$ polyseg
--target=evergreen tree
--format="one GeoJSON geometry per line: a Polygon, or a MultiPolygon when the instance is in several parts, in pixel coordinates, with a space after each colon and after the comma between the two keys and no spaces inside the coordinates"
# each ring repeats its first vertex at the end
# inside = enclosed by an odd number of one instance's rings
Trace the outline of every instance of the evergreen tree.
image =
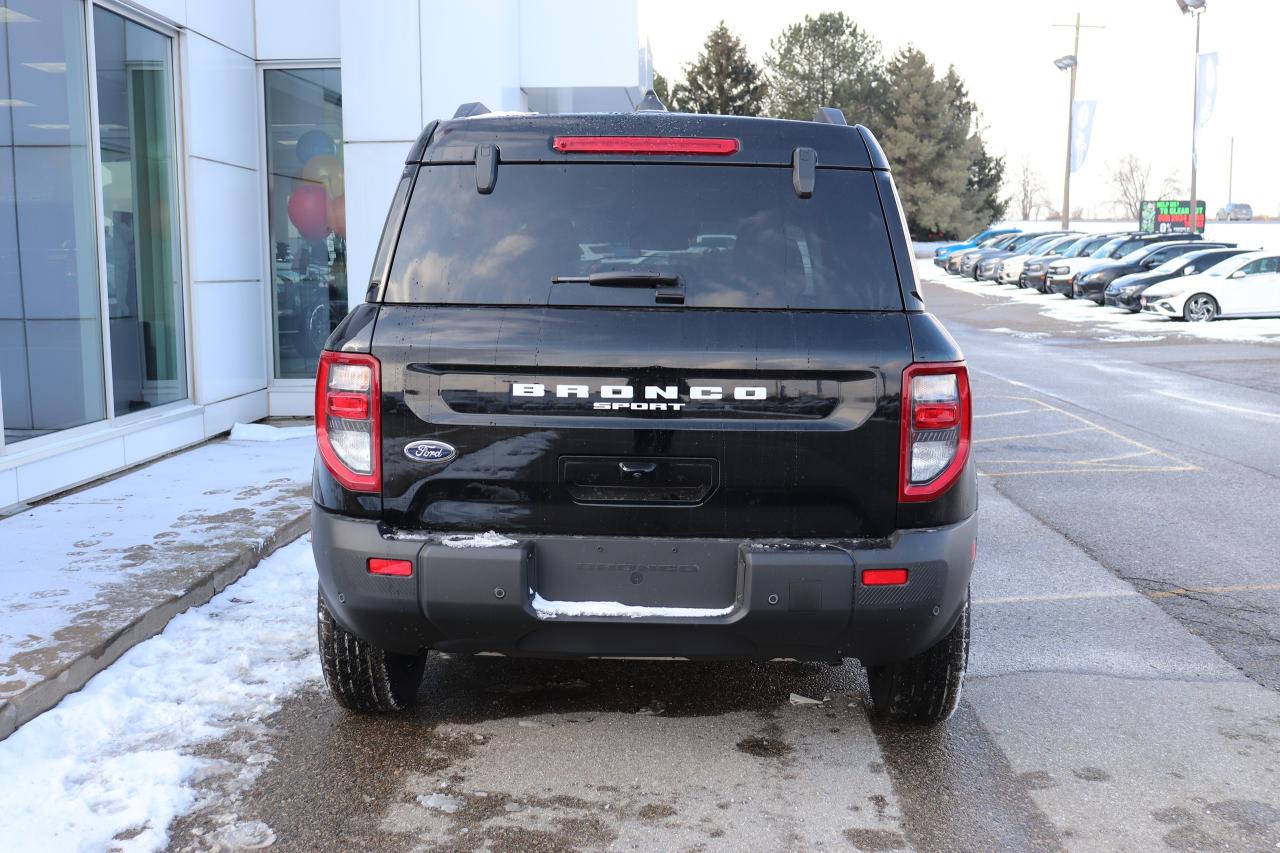
{"type": "Polygon", "coordinates": [[[673,108],[680,111],[712,114],[757,116],[761,114],[767,87],[759,67],[751,61],[739,38],[722,21],[709,34],[696,61],[685,66],[683,81],[676,84],[671,92],[673,108]]]}
{"type": "Polygon", "coordinates": [[[663,104],[670,109],[673,108],[669,83],[661,73],[654,71],[652,87],[655,94],[663,104]]]}
{"type": "Polygon", "coordinates": [[[841,109],[851,124],[872,124],[879,112],[884,84],[882,51],[879,42],[863,31],[846,14],[827,12],[788,26],[771,44],[771,50],[765,60],[769,85],[768,113],[777,117],[810,120],[819,106],[832,106],[841,109]]]}
{"type": "Polygon", "coordinates": [[[888,154],[912,234],[949,234],[978,229],[1003,216],[1006,204],[998,196],[1004,170],[1003,158],[991,157],[979,132],[975,129],[977,110],[954,68],[939,79],[923,52],[907,46],[888,62],[881,120],[875,131],[888,154]]]}

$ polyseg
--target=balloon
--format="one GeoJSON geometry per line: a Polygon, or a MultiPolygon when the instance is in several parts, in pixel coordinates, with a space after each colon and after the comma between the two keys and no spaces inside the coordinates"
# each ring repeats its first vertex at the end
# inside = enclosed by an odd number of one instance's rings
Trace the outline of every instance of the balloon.
{"type": "Polygon", "coordinates": [[[305,164],[314,157],[321,155],[333,155],[336,150],[333,139],[326,133],[317,129],[313,129],[300,136],[295,147],[295,154],[299,162],[305,164]]]}
{"type": "Polygon", "coordinates": [[[340,195],[328,202],[327,220],[329,228],[338,238],[346,239],[345,209],[345,196],[340,195]]]}
{"type": "Polygon", "coordinates": [[[303,169],[302,176],[304,180],[323,185],[330,198],[335,198],[344,195],[344,173],[343,166],[334,155],[321,154],[314,157],[307,161],[303,169]]]}
{"type": "Polygon", "coordinates": [[[324,238],[328,232],[328,196],[321,184],[297,183],[288,200],[287,209],[289,218],[303,237],[309,240],[316,241],[324,238]]]}

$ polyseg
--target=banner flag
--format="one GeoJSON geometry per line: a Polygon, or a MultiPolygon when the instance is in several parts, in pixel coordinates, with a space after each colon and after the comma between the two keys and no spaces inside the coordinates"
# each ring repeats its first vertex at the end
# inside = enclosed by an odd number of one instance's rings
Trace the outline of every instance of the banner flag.
{"type": "Polygon", "coordinates": [[[1086,159],[1091,139],[1093,120],[1097,105],[1097,101],[1075,101],[1072,106],[1071,173],[1077,172],[1086,159]]]}

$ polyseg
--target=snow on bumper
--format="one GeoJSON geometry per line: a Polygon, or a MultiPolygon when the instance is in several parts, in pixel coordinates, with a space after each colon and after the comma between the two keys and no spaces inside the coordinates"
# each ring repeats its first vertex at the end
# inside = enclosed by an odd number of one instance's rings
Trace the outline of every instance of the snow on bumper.
{"type": "Polygon", "coordinates": [[[313,541],[322,595],[340,625],[389,652],[416,653],[429,649],[462,653],[491,652],[511,655],[561,657],[791,658],[823,661],[855,656],[868,664],[908,658],[935,643],[955,623],[971,577],[975,520],[928,530],[902,531],[887,540],[751,541],[640,538],[516,537],[511,545],[461,549],[444,544],[441,537],[412,540],[381,530],[376,522],[351,519],[317,508],[313,515],[313,541]],[[369,557],[413,560],[416,572],[408,578],[374,576],[365,569],[369,557]],[[907,568],[910,582],[901,586],[867,587],[857,581],[868,568],[907,568]]]}

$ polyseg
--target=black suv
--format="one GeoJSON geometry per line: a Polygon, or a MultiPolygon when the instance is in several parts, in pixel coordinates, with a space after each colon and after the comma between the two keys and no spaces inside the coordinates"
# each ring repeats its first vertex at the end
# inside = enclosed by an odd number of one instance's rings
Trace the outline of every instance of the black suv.
{"type": "Polygon", "coordinates": [[[868,669],[873,711],[881,719],[933,723],[947,719],[957,703],[967,659],[976,502],[968,373],[957,345],[922,302],[903,215],[885,155],[870,132],[826,108],[811,122],[685,114],[489,115],[471,104],[452,120],[430,123],[411,150],[386,222],[366,298],[329,337],[317,376],[313,541],[319,576],[319,636],[325,679],[338,702],[356,711],[397,710],[414,701],[428,651],[551,657],[860,660],[868,669]]]}

